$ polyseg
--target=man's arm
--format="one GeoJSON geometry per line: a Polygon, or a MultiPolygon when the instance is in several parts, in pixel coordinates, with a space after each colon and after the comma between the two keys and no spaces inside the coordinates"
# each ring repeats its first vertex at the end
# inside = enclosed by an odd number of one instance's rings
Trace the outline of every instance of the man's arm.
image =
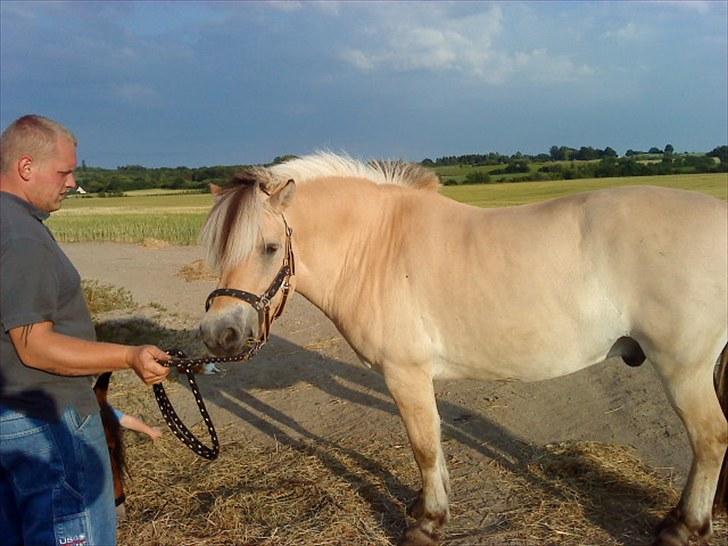
{"type": "Polygon", "coordinates": [[[170,357],[160,349],[152,345],[132,346],[110,343],[88,341],[64,335],[54,331],[52,322],[47,321],[9,329],[9,335],[22,362],[27,366],[55,374],[71,376],[94,375],[105,372],[131,368],[147,385],[162,382],[169,375],[170,369],[159,364],[157,360],[166,360],[170,357]]]}

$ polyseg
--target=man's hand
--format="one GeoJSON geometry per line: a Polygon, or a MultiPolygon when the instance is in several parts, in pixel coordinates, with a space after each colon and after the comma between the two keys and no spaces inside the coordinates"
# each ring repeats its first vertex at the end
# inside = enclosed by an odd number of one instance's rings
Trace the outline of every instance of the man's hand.
{"type": "Polygon", "coordinates": [[[171,368],[163,366],[157,361],[165,361],[170,359],[169,355],[157,347],[152,345],[145,345],[143,346],[133,346],[128,348],[127,359],[128,364],[145,384],[150,385],[160,383],[169,375],[171,368]]]}

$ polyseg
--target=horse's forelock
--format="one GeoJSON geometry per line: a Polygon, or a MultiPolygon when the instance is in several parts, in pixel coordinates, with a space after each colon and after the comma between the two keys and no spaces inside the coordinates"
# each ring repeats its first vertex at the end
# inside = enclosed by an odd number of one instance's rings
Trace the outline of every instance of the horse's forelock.
{"type": "Polygon", "coordinates": [[[212,209],[202,230],[201,240],[206,249],[208,263],[217,271],[227,270],[248,256],[254,246],[258,232],[258,225],[260,210],[256,193],[259,182],[254,173],[246,171],[235,175],[228,186],[224,188],[212,209]]]}

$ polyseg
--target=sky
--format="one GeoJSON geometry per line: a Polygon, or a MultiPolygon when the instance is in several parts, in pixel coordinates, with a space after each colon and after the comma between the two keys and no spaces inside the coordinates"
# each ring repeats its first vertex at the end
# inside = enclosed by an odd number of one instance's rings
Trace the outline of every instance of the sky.
{"type": "Polygon", "coordinates": [[[548,151],[551,145],[642,150],[672,144],[677,152],[703,152],[728,142],[728,5],[727,1],[617,2],[207,2],[110,2],[0,1],[0,122],[3,128],[24,113],[39,113],[63,123],[77,136],[79,164],[110,168],[126,165],[158,167],[260,164],[286,154],[300,155],[322,150],[347,153],[354,157],[420,161],[426,158],[489,152],[534,154],[548,151]]]}

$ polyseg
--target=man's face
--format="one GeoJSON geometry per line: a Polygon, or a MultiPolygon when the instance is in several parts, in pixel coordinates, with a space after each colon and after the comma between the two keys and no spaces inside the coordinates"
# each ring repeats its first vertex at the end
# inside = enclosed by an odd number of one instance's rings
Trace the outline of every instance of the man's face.
{"type": "Polygon", "coordinates": [[[77,186],[74,175],[74,171],[77,165],[76,148],[73,142],[65,137],[58,137],[55,151],[44,160],[33,162],[32,169],[33,174],[29,182],[27,194],[29,201],[38,208],[49,213],[60,209],[63,200],[69,190],[77,186]]]}

